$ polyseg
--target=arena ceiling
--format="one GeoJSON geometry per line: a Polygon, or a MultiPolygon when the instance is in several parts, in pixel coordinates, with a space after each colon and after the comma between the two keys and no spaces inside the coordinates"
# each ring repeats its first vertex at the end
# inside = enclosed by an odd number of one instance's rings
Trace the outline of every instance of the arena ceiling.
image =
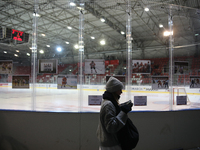
{"type": "MultiPolygon", "coordinates": [[[[82,0],[77,1],[57,0],[38,0],[38,4],[37,31],[37,59],[58,59],[60,63],[78,63],[79,50],[74,47],[75,44],[78,44],[80,27],[80,12],[84,18],[84,28],[83,32],[84,50],[84,55],[86,59],[96,58],[101,59],[106,58],[108,56],[122,60],[126,60],[127,43],[126,45],[126,31],[127,13],[127,0],[82,0]],[[100,42],[103,38],[107,44],[101,46],[100,42]],[[59,52],[55,48],[61,47],[63,51],[59,52]],[[71,1],[75,3],[75,7],[70,5],[71,1]],[[39,53],[40,49],[44,51],[44,54],[39,53]],[[101,22],[101,18],[105,18],[105,22],[101,22]],[[80,7],[82,7],[81,13],[80,11],[80,7]],[[125,34],[121,34],[122,30],[125,34]],[[50,48],[46,46],[50,44],[50,48]],[[95,36],[95,39],[90,38],[95,36]]],[[[168,17],[171,16],[173,21],[174,55],[195,55],[199,50],[199,38],[198,34],[200,34],[200,4],[199,0],[130,0],[132,17],[131,25],[132,35],[132,43],[133,59],[146,59],[160,57],[169,57],[169,38],[163,36],[163,32],[169,29],[168,22],[168,17]],[[150,11],[145,11],[146,6],[150,11]],[[162,23],[163,27],[159,27],[162,23]]],[[[22,63],[30,63],[32,50],[30,48],[32,45],[33,23],[35,3],[33,0],[0,0],[0,26],[4,29],[9,28],[25,32],[29,34],[29,43],[21,43],[11,39],[5,42],[5,39],[0,39],[0,60],[11,60],[22,63]],[[26,55],[30,52],[30,56],[26,55]],[[17,58],[14,54],[18,54],[17,58]]]]}

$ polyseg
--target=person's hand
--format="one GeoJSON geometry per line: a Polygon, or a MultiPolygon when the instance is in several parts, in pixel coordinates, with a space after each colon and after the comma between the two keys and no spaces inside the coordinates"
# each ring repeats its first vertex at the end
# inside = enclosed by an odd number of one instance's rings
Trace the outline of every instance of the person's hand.
{"type": "Polygon", "coordinates": [[[133,103],[130,101],[123,103],[120,105],[121,110],[126,113],[126,114],[132,110],[133,103]]]}

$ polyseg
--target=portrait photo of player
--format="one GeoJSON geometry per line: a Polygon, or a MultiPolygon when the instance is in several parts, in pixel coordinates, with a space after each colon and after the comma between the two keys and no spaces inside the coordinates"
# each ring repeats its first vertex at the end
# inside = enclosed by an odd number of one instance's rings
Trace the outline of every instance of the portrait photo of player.
{"type": "Polygon", "coordinates": [[[105,60],[103,59],[85,59],[85,74],[105,74],[105,60]]]}
{"type": "Polygon", "coordinates": [[[59,75],[57,78],[57,89],[77,89],[77,76],[75,75],[59,75]]]}

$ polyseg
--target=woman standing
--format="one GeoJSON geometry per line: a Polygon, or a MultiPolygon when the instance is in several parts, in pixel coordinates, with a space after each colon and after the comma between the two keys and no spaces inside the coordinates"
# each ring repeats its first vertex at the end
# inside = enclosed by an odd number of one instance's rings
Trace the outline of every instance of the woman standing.
{"type": "Polygon", "coordinates": [[[123,84],[117,79],[111,76],[106,84],[106,90],[103,95],[103,100],[101,106],[100,115],[100,119],[99,124],[97,130],[97,136],[99,140],[101,150],[122,150],[118,138],[118,132],[126,123],[128,117],[127,114],[132,108],[133,104],[132,102],[128,103],[124,103],[120,105],[119,104],[119,100],[121,93],[122,95],[123,84]]]}

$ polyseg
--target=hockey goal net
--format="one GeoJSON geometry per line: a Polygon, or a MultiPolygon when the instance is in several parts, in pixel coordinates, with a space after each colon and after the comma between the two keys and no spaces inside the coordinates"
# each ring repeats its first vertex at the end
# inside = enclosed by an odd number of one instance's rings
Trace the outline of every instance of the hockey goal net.
{"type": "Polygon", "coordinates": [[[190,101],[185,89],[186,88],[180,87],[176,87],[174,88],[173,89],[173,105],[174,105],[177,99],[177,96],[186,96],[187,98],[187,105],[191,104],[190,103],[190,101]]]}

